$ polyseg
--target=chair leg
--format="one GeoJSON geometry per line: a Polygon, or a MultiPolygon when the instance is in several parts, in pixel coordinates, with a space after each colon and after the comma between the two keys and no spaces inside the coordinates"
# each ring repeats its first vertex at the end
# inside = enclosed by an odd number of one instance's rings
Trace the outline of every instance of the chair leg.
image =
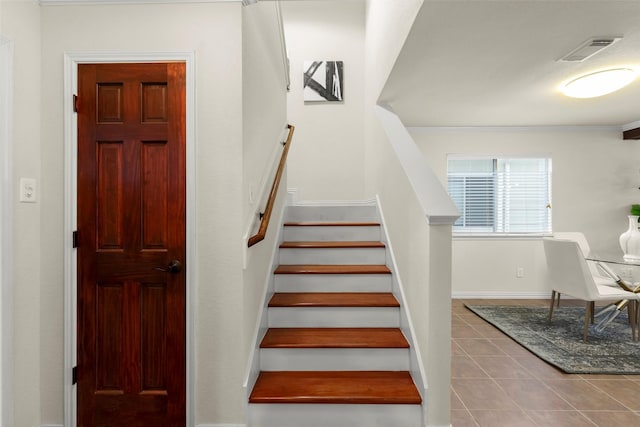
{"type": "Polygon", "coordinates": [[[638,338],[640,338],[640,304],[636,301],[630,301],[629,308],[633,307],[633,313],[629,312],[629,317],[631,320],[631,333],[633,336],[633,341],[638,341],[638,338]]]}
{"type": "Polygon", "coordinates": [[[636,308],[635,312],[636,318],[635,316],[636,326],[636,341],[640,339],[640,301],[636,301],[636,308]]]}
{"type": "Polygon", "coordinates": [[[552,318],[554,306],[555,302],[556,292],[555,290],[552,290],[550,302],[549,312],[548,319],[548,323],[550,323],[552,318]]]}
{"type": "Polygon", "coordinates": [[[585,313],[584,326],[583,342],[587,342],[588,329],[591,316],[592,302],[588,301],[586,303],[585,313]]]}
{"type": "Polygon", "coordinates": [[[557,303],[556,307],[560,307],[560,303],[561,293],[559,292],[557,292],[557,303]]]}
{"type": "Polygon", "coordinates": [[[636,328],[636,341],[640,339],[640,302],[636,300],[636,308],[635,312],[636,318],[635,316],[636,328]]]}
{"type": "Polygon", "coordinates": [[[636,301],[630,301],[627,307],[628,311],[628,316],[630,320],[631,325],[632,337],[632,341],[636,341],[636,315],[635,313],[637,309],[637,305],[636,301]]]}
{"type": "Polygon", "coordinates": [[[595,319],[595,301],[592,301],[590,304],[590,314],[591,312],[590,319],[590,323],[593,324],[595,319]]]}

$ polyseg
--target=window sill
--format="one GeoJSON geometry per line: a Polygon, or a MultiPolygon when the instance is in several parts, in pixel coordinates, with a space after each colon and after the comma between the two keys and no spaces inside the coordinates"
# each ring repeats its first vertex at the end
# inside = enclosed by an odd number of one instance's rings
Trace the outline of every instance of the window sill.
{"type": "Polygon", "coordinates": [[[469,240],[539,240],[545,237],[551,237],[552,233],[504,233],[500,234],[494,233],[452,233],[452,240],[456,241],[469,240]]]}

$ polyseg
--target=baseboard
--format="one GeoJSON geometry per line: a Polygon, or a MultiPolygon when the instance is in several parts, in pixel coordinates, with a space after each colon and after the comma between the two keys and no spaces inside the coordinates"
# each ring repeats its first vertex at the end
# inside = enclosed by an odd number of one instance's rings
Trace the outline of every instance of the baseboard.
{"type": "Polygon", "coordinates": [[[516,292],[512,293],[504,292],[493,292],[489,291],[487,292],[452,292],[452,299],[548,299],[550,296],[550,292],[532,292],[528,293],[524,292],[516,292]]]}
{"type": "MultiPolygon", "coordinates": [[[[199,424],[195,426],[198,427],[246,427],[246,424],[199,424]]],[[[46,425],[42,425],[39,427],[65,427],[61,424],[44,424],[46,425]]]]}
{"type": "Polygon", "coordinates": [[[246,425],[244,424],[198,424],[200,425],[196,425],[196,427],[246,427],[246,425]]]}

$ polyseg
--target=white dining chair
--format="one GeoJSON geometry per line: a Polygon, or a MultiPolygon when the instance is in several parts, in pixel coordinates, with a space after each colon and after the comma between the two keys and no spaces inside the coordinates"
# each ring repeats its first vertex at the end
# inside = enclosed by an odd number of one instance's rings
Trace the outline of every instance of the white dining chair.
{"type": "Polygon", "coordinates": [[[544,238],[543,242],[548,272],[548,283],[551,290],[551,298],[548,321],[551,323],[556,292],[558,292],[586,301],[583,340],[587,342],[588,326],[592,319],[595,302],[613,302],[626,299],[631,302],[627,305],[632,332],[632,339],[635,340],[635,331],[637,324],[636,312],[639,295],[634,293],[626,291],[618,287],[613,279],[593,275],[577,242],[573,240],[568,240],[553,238],[544,238]]]}
{"type": "MultiPolygon", "coordinates": [[[[553,235],[554,238],[564,240],[570,240],[575,241],[578,245],[582,253],[585,258],[589,255],[590,251],[590,246],[585,236],[582,232],[554,232],[553,235]]],[[[593,261],[587,260],[587,264],[594,277],[601,278],[610,279],[609,275],[605,272],[601,270],[597,263],[593,261]]]]}
{"type": "MultiPolygon", "coordinates": [[[[585,258],[589,255],[591,248],[584,234],[580,231],[554,231],[553,236],[555,239],[572,240],[577,243],[581,251],[585,258]]],[[[591,273],[595,276],[610,277],[602,273],[595,262],[587,260],[587,264],[591,273]]],[[[556,307],[560,307],[560,292],[556,292],[555,296],[557,297],[556,307]]]]}

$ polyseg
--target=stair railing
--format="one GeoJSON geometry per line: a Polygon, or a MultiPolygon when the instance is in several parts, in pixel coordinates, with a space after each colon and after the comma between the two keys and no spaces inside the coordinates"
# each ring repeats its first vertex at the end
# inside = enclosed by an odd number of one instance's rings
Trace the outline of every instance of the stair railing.
{"type": "Polygon", "coordinates": [[[268,228],[281,180],[285,167],[288,154],[295,128],[295,126],[288,124],[287,126],[289,130],[287,138],[283,145],[283,151],[281,157],[268,198],[264,213],[260,213],[260,217],[261,221],[257,233],[248,239],[248,247],[251,247],[264,239],[268,228]]]}

